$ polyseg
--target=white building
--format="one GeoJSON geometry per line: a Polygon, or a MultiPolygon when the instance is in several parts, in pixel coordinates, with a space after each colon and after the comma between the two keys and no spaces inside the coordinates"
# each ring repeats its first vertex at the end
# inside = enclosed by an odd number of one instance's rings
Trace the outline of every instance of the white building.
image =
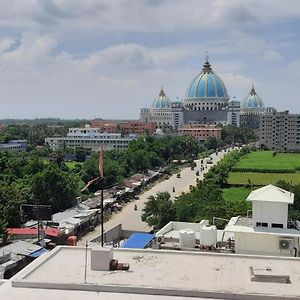
{"type": "Polygon", "coordinates": [[[26,151],[28,143],[28,141],[26,140],[11,140],[7,143],[4,143],[0,144],[0,151],[3,150],[1,151],[19,152],[26,151]]]}
{"type": "Polygon", "coordinates": [[[250,193],[246,201],[252,201],[252,218],[232,217],[223,231],[234,233],[235,249],[235,253],[246,254],[277,255],[280,256],[300,256],[299,246],[300,234],[299,221],[291,222],[288,221],[288,205],[293,204],[294,198],[294,194],[272,185],[268,185],[250,193]]]}
{"type": "Polygon", "coordinates": [[[105,150],[117,149],[118,150],[126,149],[131,141],[137,138],[137,134],[132,134],[124,136],[120,133],[105,133],[101,132],[101,128],[93,128],[86,124],[84,128],[70,128],[67,137],[56,137],[46,138],[44,143],[52,149],[56,149],[66,147],[82,147],[94,151],[98,151],[100,146],[103,145],[105,150]]]}
{"type": "Polygon", "coordinates": [[[290,114],[289,111],[279,112],[267,112],[260,115],[259,141],[260,147],[274,150],[285,151],[295,151],[299,152],[300,148],[300,114],[290,114]]]}
{"type": "Polygon", "coordinates": [[[33,300],[51,300],[55,299],[72,300],[82,299],[95,300],[156,300],[185,299],[189,300],[204,299],[225,299],[264,300],[300,299],[300,279],[299,258],[283,258],[225,254],[192,252],[186,251],[166,251],[123,249],[104,249],[91,245],[86,249],[82,247],[58,247],[48,253],[41,256],[9,280],[0,282],[0,291],[1,299],[10,300],[28,299],[33,300]]]}

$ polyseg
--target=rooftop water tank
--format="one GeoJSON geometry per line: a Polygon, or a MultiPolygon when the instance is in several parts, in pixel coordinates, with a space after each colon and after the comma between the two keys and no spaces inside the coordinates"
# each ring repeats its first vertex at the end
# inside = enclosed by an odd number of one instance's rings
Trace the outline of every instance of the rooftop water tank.
{"type": "Polygon", "coordinates": [[[180,248],[194,248],[195,246],[195,233],[193,230],[189,229],[184,229],[179,231],[179,242],[180,248]]]}
{"type": "Polygon", "coordinates": [[[211,246],[216,245],[217,239],[217,230],[216,226],[203,226],[200,231],[200,244],[204,246],[211,246]]]}

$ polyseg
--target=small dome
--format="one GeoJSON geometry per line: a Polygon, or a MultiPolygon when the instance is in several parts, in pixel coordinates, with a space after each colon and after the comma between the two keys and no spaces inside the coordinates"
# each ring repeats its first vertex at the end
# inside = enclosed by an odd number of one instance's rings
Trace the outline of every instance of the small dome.
{"type": "Polygon", "coordinates": [[[208,61],[208,57],[207,57],[201,73],[196,76],[191,82],[187,91],[187,98],[217,98],[215,97],[229,98],[226,88],[222,80],[215,74],[214,74],[208,61]]]}
{"type": "Polygon", "coordinates": [[[171,107],[171,102],[169,98],[166,95],[163,89],[162,87],[158,97],[153,101],[152,108],[156,109],[169,108],[171,107]]]}
{"type": "Polygon", "coordinates": [[[174,107],[182,107],[183,105],[183,101],[181,100],[177,97],[176,100],[171,103],[171,106],[174,107]]]}
{"type": "Polygon", "coordinates": [[[242,101],[241,106],[242,109],[256,109],[263,108],[265,107],[263,102],[261,98],[257,95],[255,90],[253,85],[252,88],[248,97],[247,97],[242,101]]]}

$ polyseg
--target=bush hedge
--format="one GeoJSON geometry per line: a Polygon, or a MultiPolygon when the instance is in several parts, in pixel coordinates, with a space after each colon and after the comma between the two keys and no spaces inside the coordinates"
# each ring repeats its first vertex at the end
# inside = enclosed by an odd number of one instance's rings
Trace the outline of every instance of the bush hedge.
{"type": "Polygon", "coordinates": [[[264,173],[295,173],[295,169],[269,169],[251,168],[241,168],[233,167],[231,170],[231,172],[242,172],[246,173],[247,172],[264,173]]]}

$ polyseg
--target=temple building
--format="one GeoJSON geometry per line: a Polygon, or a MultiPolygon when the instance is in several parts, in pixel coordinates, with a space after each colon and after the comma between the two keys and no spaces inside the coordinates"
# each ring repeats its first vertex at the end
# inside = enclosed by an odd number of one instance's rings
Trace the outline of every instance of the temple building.
{"type": "Polygon", "coordinates": [[[221,78],[214,73],[208,60],[207,56],[201,72],[189,83],[185,98],[182,100],[176,99],[173,103],[167,96],[162,88],[159,95],[152,104],[151,108],[141,108],[141,121],[156,122],[158,127],[163,128],[169,126],[176,130],[184,124],[205,124],[224,125],[233,124],[239,127],[240,121],[240,105],[238,101],[230,100],[226,87],[221,78]]]}

